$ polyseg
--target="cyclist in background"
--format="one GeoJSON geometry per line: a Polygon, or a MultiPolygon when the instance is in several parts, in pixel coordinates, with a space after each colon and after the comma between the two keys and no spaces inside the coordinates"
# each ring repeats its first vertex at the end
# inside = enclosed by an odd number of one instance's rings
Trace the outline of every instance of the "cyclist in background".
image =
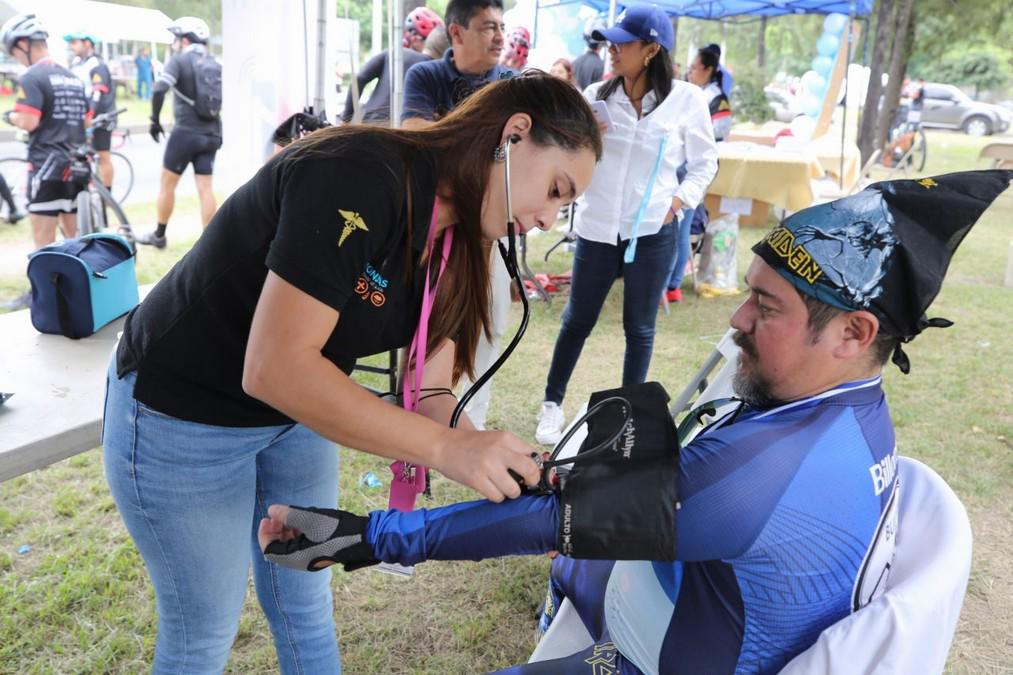
{"type": "Polygon", "coordinates": [[[18,14],[7,21],[0,30],[4,50],[27,69],[18,79],[14,109],[4,117],[13,125],[29,132],[28,149],[29,176],[28,207],[35,247],[40,248],[55,241],[57,223],[61,225],[65,237],[74,237],[77,231],[75,198],[85,186],[72,178],[70,168],[72,151],[84,142],[88,107],[83,84],[71,71],[57,64],[50,58],[47,45],[48,32],[35,14],[18,14]]]}
{"type": "Polygon", "coordinates": [[[173,108],[175,123],[166,145],[157,204],[157,226],[155,230],[137,237],[136,243],[164,248],[167,242],[165,232],[174,207],[175,190],[182,172],[192,163],[200,205],[202,224],[205,228],[218,207],[212,188],[212,176],[215,156],[222,143],[222,124],[217,110],[209,110],[205,104],[209,99],[221,103],[221,68],[208,53],[206,44],[211,34],[207,22],[195,17],[181,17],[167,29],[176,37],[172,47],[176,52],[159,75],[153,90],[150,134],[157,143],[165,133],[158,119],[166,92],[171,89],[174,93],[173,108]]]}
{"type": "MultiPolygon", "coordinates": [[[[85,93],[88,100],[89,117],[116,111],[115,90],[109,68],[104,61],[95,51],[97,40],[94,36],[86,32],[79,31],[64,36],[75,56],[70,69],[84,84],[85,93]]],[[[111,120],[92,129],[91,145],[97,151],[99,160],[97,173],[103,184],[111,191],[113,182],[114,174],[110,153],[112,131],[116,125],[116,119],[114,115],[111,120]]]]}

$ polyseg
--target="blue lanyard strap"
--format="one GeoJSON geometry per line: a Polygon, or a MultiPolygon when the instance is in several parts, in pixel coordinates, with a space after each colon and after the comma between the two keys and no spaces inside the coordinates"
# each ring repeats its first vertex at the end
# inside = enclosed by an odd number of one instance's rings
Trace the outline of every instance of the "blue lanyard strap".
{"type": "Polygon", "coordinates": [[[629,243],[624,255],[624,263],[633,263],[635,259],[637,241],[640,225],[647,207],[650,201],[660,168],[661,163],[668,140],[668,136],[664,135],[661,140],[657,156],[651,173],[649,178],[647,187],[641,201],[631,232],[629,243]]]}

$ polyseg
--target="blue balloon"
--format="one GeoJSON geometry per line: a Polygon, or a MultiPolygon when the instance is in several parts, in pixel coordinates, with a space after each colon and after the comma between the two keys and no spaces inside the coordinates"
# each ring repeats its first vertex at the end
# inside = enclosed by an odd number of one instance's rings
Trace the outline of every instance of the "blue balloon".
{"type": "Polygon", "coordinates": [[[847,24],[849,18],[843,14],[833,13],[827,16],[824,22],[823,28],[825,33],[837,36],[841,33],[847,24]]]}
{"type": "Polygon", "coordinates": [[[825,33],[817,40],[817,51],[819,55],[833,58],[835,56],[840,45],[840,41],[838,37],[825,33]]]}
{"type": "Polygon", "coordinates": [[[828,56],[821,56],[823,55],[815,57],[811,63],[811,69],[824,78],[828,78],[833,68],[834,60],[828,56]]]}
{"type": "Polygon", "coordinates": [[[818,118],[822,109],[823,102],[821,97],[810,94],[803,97],[801,104],[801,108],[804,114],[810,117],[818,118]]]}

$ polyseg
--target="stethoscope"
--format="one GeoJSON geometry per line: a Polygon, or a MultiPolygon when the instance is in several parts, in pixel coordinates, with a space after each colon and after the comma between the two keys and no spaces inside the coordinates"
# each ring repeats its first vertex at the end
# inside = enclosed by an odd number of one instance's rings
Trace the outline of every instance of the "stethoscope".
{"type": "MultiPolygon", "coordinates": [[[[540,494],[549,494],[556,491],[549,471],[554,468],[598,457],[613,448],[632,419],[632,406],[628,400],[620,396],[612,396],[597,403],[576,421],[556,445],[548,458],[544,461],[538,456],[533,456],[540,469],[540,480],[537,486],[527,487],[518,475],[513,475],[525,490],[540,494]],[[609,405],[622,405],[623,420],[614,432],[595,446],[582,450],[578,455],[558,460],[559,454],[571,438],[585,422],[609,405]]],[[[516,284],[522,304],[522,318],[516,333],[499,357],[464,393],[453,411],[449,424],[450,428],[456,428],[460,417],[468,403],[483,385],[487,383],[510,357],[526,331],[530,316],[530,306],[520,273],[516,253],[516,229],[512,209],[512,198],[510,178],[510,146],[520,141],[520,136],[512,135],[499,147],[497,154],[503,156],[506,197],[507,237],[508,243],[505,247],[501,241],[497,242],[498,250],[512,281],[516,284]]],[[[428,483],[425,492],[430,492],[428,483]]]]}

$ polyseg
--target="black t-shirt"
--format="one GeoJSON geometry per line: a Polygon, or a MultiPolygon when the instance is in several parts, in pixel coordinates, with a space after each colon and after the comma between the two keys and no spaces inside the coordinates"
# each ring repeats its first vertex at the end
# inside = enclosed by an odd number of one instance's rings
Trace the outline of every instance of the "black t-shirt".
{"type": "MultiPolygon", "coordinates": [[[[390,82],[388,65],[389,61],[389,50],[385,50],[372,58],[363,66],[356,77],[358,89],[360,96],[364,88],[370,81],[378,80],[368,100],[363,106],[363,122],[381,122],[388,121],[390,117],[390,94],[389,90],[390,82]]],[[[403,58],[403,73],[417,63],[429,60],[431,58],[412,49],[402,48],[403,58]]],[[[353,91],[350,86],[346,99],[345,106],[342,116],[343,121],[350,122],[354,115],[353,91]]]]}
{"type": "MultiPolygon", "coordinates": [[[[163,91],[171,88],[178,91],[191,100],[196,99],[197,91],[195,76],[195,61],[206,57],[206,48],[200,44],[190,44],[179,53],[173,55],[160,74],[154,88],[163,91]]],[[[222,138],[222,123],[220,118],[215,120],[204,120],[199,117],[192,106],[176,94],[173,99],[174,128],[222,138]]]]}
{"type": "MultiPolygon", "coordinates": [[[[104,61],[95,53],[84,59],[76,59],[70,68],[73,73],[85,82],[86,94],[89,98],[90,110],[96,115],[101,114],[115,110],[115,88],[109,68],[104,61]]],[[[112,123],[105,128],[112,128],[112,123]]]]}
{"type": "Polygon", "coordinates": [[[29,135],[28,150],[28,160],[37,169],[52,153],[57,152],[62,156],[84,142],[85,136],[84,122],[88,107],[83,82],[67,69],[48,59],[35,64],[25,71],[18,80],[14,110],[40,116],[39,126],[29,135]]]}
{"type": "Polygon", "coordinates": [[[415,151],[409,161],[394,144],[371,133],[349,141],[330,157],[285,161],[289,151],[279,154],[225,201],[200,239],[128,317],[117,355],[118,375],[137,370],[134,398],[155,409],[181,419],[222,426],[249,427],[291,423],[290,418],[242,392],[242,372],[251,322],[268,270],[341,313],[339,321],[321,353],[345,372],[352,372],[356,359],[409,344],[419,319],[424,275],[419,263],[423,252],[436,189],[435,169],[431,156],[415,151]],[[407,227],[406,179],[411,186],[411,232],[407,227]],[[407,179],[405,161],[411,162],[407,179]]]}

